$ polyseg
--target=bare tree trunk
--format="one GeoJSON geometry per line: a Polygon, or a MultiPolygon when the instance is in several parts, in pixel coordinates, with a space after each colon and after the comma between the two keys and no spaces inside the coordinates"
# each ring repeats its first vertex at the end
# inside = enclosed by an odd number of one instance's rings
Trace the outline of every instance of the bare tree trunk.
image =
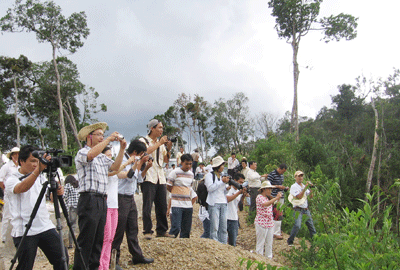
{"type": "Polygon", "coordinates": [[[57,81],[57,100],[59,107],[59,122],[61,135],[62,145],[63,150],[67,150],[68,146],[67,141],[67,136],[65,124],[64,119],[63,108],[63,104],[61,98],[61,82],[60,76],[57,65],[56,58],[56,46],[53,45],[53,64],[55,69],[57,81]]]}
{"type": "Polygon", "coordinates": [[[16,78],[14,74],[13,76],[14,87],[15,93],[15,113],[14,111],[15,116],[15,120],[17,128],[17,147],[20,147],[20,122],[18,116],[18,91],[17,87],[16,78]]]}
{"type": "MultiPolygon", "coordinates": [[[[371,99],[371,104],[374,111],[375,117],[375,128],[374,143],[372,156],[366,184],[366,193],[369,193],[370,191],[373,174],[374,169],[375,165],[378,145],[379,139],[378,131],[379,125],[379,119],[377,109],[376,110],[374,99],[371,99]]],[[[366,199],[367,201],[367,196],[366,199]]]]}
{"type": "Polygon", "coordinates": [[[295,141],[298,142],[299,140],[299,133],[298,112],[298,97],[297,99],[298,94],[297,89],[298,89],[299,71],[299,66],[297,60],[298,51],[299,45],[296,39],[296,35],[293,35],[292,45],[293,53],[293,65],[294,87],[294,96],[291,117],[290,133],[295,133],[295,141]]]}
{"type": "Polygon", "coordinates": [[[41,145],[42,149],[45,149],[44,138],[42,134],[42,132],[41,128],[39,124],[32,116],[30,112],[24,104],[24,107],[26,111],[27,112],[30,119],[34,122],[38,129],[41,141],[41,145]]]}
{"type": "Polygon", "coordinates": [[[78,138],[78,133],[76,129],[76,125],[75,127],[73,117],[71,120],[71,116],[68,113],[65,108],[63,108],[67,119],[69,123],[72,128],[74,137],[77,144],[78,144],[79,148],[83,148],[82,147],[80,140],[78,138]]]}

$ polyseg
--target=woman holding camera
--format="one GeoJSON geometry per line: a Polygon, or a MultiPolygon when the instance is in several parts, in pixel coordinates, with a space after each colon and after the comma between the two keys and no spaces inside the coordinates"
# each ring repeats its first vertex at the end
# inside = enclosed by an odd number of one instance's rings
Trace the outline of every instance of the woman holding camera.
{"type": "Polygon", "coordinates": [[[228,176],[224,177],[220,176],[223,171],[225,162],[221,156],[217,156],[212,160],[212,164],[213,172],[209,173],[205,176],[205,185],[208,192],[207,201],[210,220],[210,238],[219,241],[220,243],[227,244],[227,203],[226,192],[227,194],[226,184],[229,180],[228,176]]]}
{"type": "Polygon", "coordinates": [[[254,222],[256,230],[256,252],[262,255],[264,254],[264,248],[266,257],[272,259],[273,229],[274,225],[273,216],[273,204],[281,198],[282,194],[278,193],[274,199],[271,195],[271,189],[275,188],[275,186],[272,186],[269,181],[264,181],[259,189],[259,194],[256,199],[256,217],[254,222]]]}

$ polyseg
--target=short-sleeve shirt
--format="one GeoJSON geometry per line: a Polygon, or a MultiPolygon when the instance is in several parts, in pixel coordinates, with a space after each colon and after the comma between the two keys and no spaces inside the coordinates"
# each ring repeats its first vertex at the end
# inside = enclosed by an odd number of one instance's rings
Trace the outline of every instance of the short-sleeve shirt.
{"type": "Polygon", "coordinates": [[[79,188],[77,188],[73,187],[70,183],[67,183],[64,187],[64,197],[66,204],[66,206],[74,208],[77,208],[77,206],[80,194],[79,193],[79,188]]]}
{"type": "Polygon", "coordinates": [[[192,204],[191,199],[197,196],[193,190],[192,185],[194,177],[192,170],[185,172],[180,168],[176,168],[168,175],[167,180],[167,185],[172,186],[171,195],[171,207],[188,208],[193,208],[192,204]]]}
{"type": "MultiPolygon", "coordinates": [[[[11,223],[13,227],[11,234],[12,237],[21,237],[26,229],[25,225],[28,223],[31,214],[42,188],[42,184],[47,181],[41,173],[29,190],[23,193],[15,194],[14,189],[17,184],[21,182],[19,178],[25,176],[17,171],[7,178],[6,185],[6,189],[9,195],[9,205],[12,218],[11,223]]],[[[41,202],[36,215],[28,232],[27,236],[33,236],[51,229],[55,228],[54,224],[51,222],[49,213],[46,206],[45,195],[41,202]]]]}
{"type": "MultiPolygon", "coordinates": [[[[268,175],[267,180],[270,181],[271,185],[283,185],[284,179],[284,175],[279,174],[277,170],[276,169],[269,174],[268,175]]],[[[276,197],[277,193],[283,191],[283,190],[278,188],[274,188],[273,190],[272,188],[271,195],[274,197],[276,197]]]]}
{"type": "Polygon", "coordinates": [[[254,188],[254,187],[258,188],[261,187],[261,177],[258,172],[254,171],[253,169],[249,169],[249,171],[247,173],[247,178],[249,185],[249,187],[254,188]]]}
{"type": "MultiPolygon", "coordinates": [[[[305,187],[305,185],[301,183],[301,185],[300,185],[296,182],[291,186],[290,191],[290,195],[291,193],[294,197],[300,194],[305,187]]],[[[306,199],[304,203],[300,205],[296,206],[298,207],[303,208],[308,208],[308,200],[306,199]]],[[[308,188],[303,196],[308,196],[310,194],[310,190],[308,188]]]]}
{"type": "Polygon", "coordinates": [[[256,217],[254,223],[264,228],[270,228],[274,226],[273,217],[273,206],[272,204],[268,206],[267,207],[262,205],[263,204],[269,201],[266,197],[260,194],[256,197],[256,217]]]}
{"type": "Polygon", "coordinates": [[[79,184],[79,192],[94,192],[102,194],[107,194],[108,172],[111,166],[114,162],[112,159],[108,158],[105,154],[101,153],[94,158],[93,160],[89,161],[87,159],[87,155],[91,148],[89,146],[85,146],[85,147],[79,150],[75,158],[75,161],[79,184]]]}
{"type": "MultiPolygon", "coordinates": [[[[141,173],[136,169],[133,176],[130,178],[119,179],[118,182],[118,194],[129,195],[134,195],[135,191],[136,191],[137,187],[138,178],[141,177],[141,173]]],[[[129,163],[122,171],[128,171],[133,167],[133,163],[129,163]]],[[[129,157],[126,153],[123,158],[122,164],[123,164],[128,161],[129,157]]]]}
{"type": "MultiPolygon", "coordinates": [[[[164,145],[159,146],[159,154],[158,163],[157,160],[157,149],[153,151],[153,152],[149,155],[153,157],[153,162],[152,167],[149,168],[146,174],[146,179],[144,180],[152,183],[156,185],[159,181],[159,184],[166,184],[166,179],[165,174],[163,168],[164,158],[167,154],[167,151],[164,145]]],[[[147,147],[148,148],[156,144],[159,140],[157,138],[154,142],[148,135],[144,138],[140,138],[139,140],[145,143],[147,147]]]]}
{"type": "MultiPolygon", "coordinates": [[[[4,186],[6,183],[6,179],[10,176],[17,171],[18,167],[12,160],[10,160],[2,166],[0,170],[0,182],[3,182],[4,186]]],[[[8,193],[5,189],[4,195],[4,199],[6,202],[10,199],[8,197],[8,193]]]]}
{"type": "MultiPolygon", "coordinates": [[[[229,202],[228,201],[227,210],[227,220],[238,220],[238,204],[242,196],[242,194],[239,194],[235,199],[229,202]]],[[[228,191],[227,196],[230,196],[236,194],[239,190],[232,188],[228,191]]]]}
{"type": "Polygon", "coordinates": [[[117,209],[118,207],[118,184],[119,180],[117,175],[112,175],[114,176],[109,176],[108,187],[108,188],[107,207],[117,209]]]}

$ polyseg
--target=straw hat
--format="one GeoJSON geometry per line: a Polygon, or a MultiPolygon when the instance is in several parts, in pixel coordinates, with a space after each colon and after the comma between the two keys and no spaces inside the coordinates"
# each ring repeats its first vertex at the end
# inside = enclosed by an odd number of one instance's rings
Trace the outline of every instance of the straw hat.
{"type": "Polygon", "coordinates": [[[258,189],[260,190],[268,188],[276,188],[275,186],[271,185],[270,181],[264,181],[263,183],[262,181],[261,187],[258,189]]]}
{"type": "Polygon", "coordinates": [[[105,122],[98,122],[84,127],[79,131],[78,135],[78,139],[81,141],[86,141],[87,136],[92,132],[98,129],[102,129],[104,133],[107,127],[107,123],[105,122]]]}
{"type": "Polygon", "coordinates": [[[289,194],[288,199],[290,203],[294,206],[298,206],[303,204],[307,200],[307,196],[305,193],[301,199],[297,199],[296,197],[291,194],[289,194]]]}
{"type": "Polygon", "coordinates": [[[10,152],[6,154],[7,158],[10,159],[12,154],[12,153],[16,153],[20,152],[20,148],[16,147],[14,147],[10,152]]]}
{"type": "Polygon", "coordinates": [[[218,156],[212,159],[212,168],[215,168],[225,163],[225,162],[221,156],[218,156]]]}

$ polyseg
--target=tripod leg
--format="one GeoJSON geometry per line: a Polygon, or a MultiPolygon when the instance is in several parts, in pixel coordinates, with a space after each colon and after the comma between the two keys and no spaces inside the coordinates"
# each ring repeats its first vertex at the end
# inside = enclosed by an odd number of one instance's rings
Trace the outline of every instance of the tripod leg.
{"type": "Polygon", "coordinates": [[[61,248],[62,259],[61,259],[64,264],[64,269],[67,270],[68,270],[68,266],[67,261],[65,248],[63,240],[62,231],[61,217],[59,207],[58,200],[54,198],[57,198],[57,190],[56,188],[51,190],[53,196],[53,201],[56,219],[57,221],[57,231],[59,232],[61,248]]]}
{"type": "Polygon", "coordinates": [[[42,188],[37,200],[33,209],[29,220],[27,224],[26,223],[26,228],[21,240],[18,246],[16,253],[14,257],[11,261],[10,270],[12,269],[21,251],[21,247],[22,247],[27,234],[32,225],[33,219],[34,219],[36,215],[45,193],[47,189],[48,180],[44,184],[43,182],[42,188]]]}
{"type": "MultiPolygon", "coordinates": [[[[64,196],[58,195],[60,196],[57,196],[65,218],[74,242],[76,249],[76,253],[77,251],[79,255],[85,270],[87,269],[87,268],[83,259],[82,252],[81,254],[81,249],[78,244],[73,230],[68,215],[68,211],[65,204],[63,197],[64,196]]],[[[76,254],[75,255],[76,257],[76,254]]]]}

